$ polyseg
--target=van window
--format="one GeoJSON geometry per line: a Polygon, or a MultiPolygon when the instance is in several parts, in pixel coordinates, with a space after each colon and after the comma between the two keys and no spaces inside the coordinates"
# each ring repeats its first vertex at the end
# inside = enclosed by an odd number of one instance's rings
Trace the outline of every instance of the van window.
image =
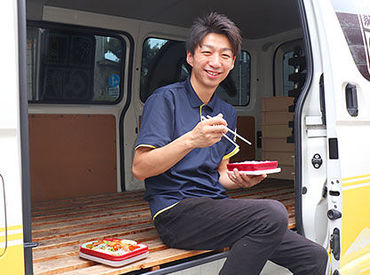
{"type": "MultiPolygon", "coordinates": [[[[179,41],[156,38],[149,38],[144,41],[142,53],[141,75],[140,84],[140,98],[143,103],[149,97],[155,89],[175,82],[185,80],[191,71],[191,66],[186,61],[186,55],[185,42],[179,41]]],[[[216,90],[216,94],[230,104],[237,106],[247,105],[249,103],[250,91],[250,56],[246,51],[242,51],[240,57],[235,62],[234,68],[229,75],[220,85],[216,90]]]]}
{"type": "Polygon", "coordinates": [[[73,27],[58,28],[53,25],[52,27],[28,26],[27,31],[27,67],[28,89],[28,99],[30,103],[89,104],[112,104],[118,102],[121,97],[123,69],[123,64],[126,48],[124,40],[119,36],[100,34],[93,31],[80,31],[73,27]]]}
{"type": "Polygon", "coordinates": [[[370,81],[370,1],[356,0],[351,1],[345,0],[331,0],[333,6],[336,12],[336,14],[341,26],[352,55],[353,59],[356,64],[359,71],[366,79],[370,81]]]}
{"type": "Polygon", "coordinates": [[[275,80],[274,85],[274,95],[279,96],[289,96],[298,98],[303,86],[306,79],[307,70],[306,67],[306,63],[305,50],[303,44],[303,42],[300,38],[299,40],[291,41],[283,44],[279,46],[276,50],[274,57],[274,76],[275,80]]]}

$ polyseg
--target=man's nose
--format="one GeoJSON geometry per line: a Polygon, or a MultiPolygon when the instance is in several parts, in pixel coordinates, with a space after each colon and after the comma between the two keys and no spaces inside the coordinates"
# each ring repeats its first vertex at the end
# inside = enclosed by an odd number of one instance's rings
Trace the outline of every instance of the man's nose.
{"type": "Polygon", "coordinates": [[[220,67],[221,65],[220,58],[218,54],[212,54],[214,55],[210,56],[210,60],[209,64],[213,67],[220,67]]]}

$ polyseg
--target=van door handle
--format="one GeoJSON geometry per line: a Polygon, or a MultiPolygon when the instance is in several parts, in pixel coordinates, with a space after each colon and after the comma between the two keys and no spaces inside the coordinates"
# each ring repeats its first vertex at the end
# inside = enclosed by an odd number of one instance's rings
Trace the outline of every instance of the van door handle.
{"type": "Polygon", "coordinates": [[[349,83],[348,83],[345,88],[346,98],[346,105],[348,113],[353,117],[359,116],[358,115],[358,108],[357,93],[357,89],[356,85],[349,83]]]}

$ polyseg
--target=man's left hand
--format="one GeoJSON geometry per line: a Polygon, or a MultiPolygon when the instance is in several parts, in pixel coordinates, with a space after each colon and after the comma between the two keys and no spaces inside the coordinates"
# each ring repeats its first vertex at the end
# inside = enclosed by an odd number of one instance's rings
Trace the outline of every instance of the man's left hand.
{"type": "Polygon", "coordinates": [[[268,176],[266,174],[258,175],[247,175],[244,173],[239,173],[238,169],[234,169],[233,172],[234,173],[229,173],[228,175],[231,181],[233,182],[241,188],[249,188],[259,183],[268,176]]]}

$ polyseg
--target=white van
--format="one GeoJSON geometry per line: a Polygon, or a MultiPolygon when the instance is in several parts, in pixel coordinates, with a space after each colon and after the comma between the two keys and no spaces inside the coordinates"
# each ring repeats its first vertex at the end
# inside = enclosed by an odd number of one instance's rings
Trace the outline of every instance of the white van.
{"type": "MultiPolygon", "coordinates": [[[[370,115],[370,2],[363,0],[297,0],[277,1],[269,0],[191,1],[130,1],[10,0],[0,2],[0,25],[2,37],[0,52],[2,64],[0,102],[0,269],[2,274],[217,274],[228,251],[188,251],[168,248],[160,240],[152,223],[147,203],[143,199],[144,182],[138,182],[130,172],[143,107],[146,99],[157,87],[185,79],[190,69],[186,63],[184,43],[188,29],[195,17],[214,11],[226,14],[240,27],[244,40],[241,54],[234,69],[217,91],[217,95],[235,106],[238,114],[238,132],[254,143],[252,147],[241,145],[241,151],[231,161],[277,159],[282,171],[249,190],[238,190],[228,193],[233,198],[271,198],[281,200],[289,212],[289,227],[326,248],[330,256],[327,274],[370,274],[370,115]],[[78,252],[81,243],[105,237],[124,237],[147,243],[150,250],[149,258],[121,267],[113,268],[80,258],[78,252]]],[[[268,262],[261,274],[291,274],[286,270],[268,262]]]]}

